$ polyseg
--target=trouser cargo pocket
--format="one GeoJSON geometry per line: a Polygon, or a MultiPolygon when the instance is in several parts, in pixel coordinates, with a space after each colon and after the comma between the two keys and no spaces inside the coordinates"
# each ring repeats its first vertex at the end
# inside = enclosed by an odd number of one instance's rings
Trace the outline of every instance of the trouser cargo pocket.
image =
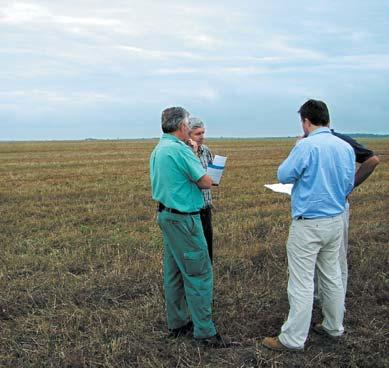
{"type": "Polygon", "coordinates": [[[184,262],[186,273],[193,276],[205,274],[208,270],[208,267],[207,256],[206,252],[202,250],[203,251],[185,252],[184,255],[184,262]]]}

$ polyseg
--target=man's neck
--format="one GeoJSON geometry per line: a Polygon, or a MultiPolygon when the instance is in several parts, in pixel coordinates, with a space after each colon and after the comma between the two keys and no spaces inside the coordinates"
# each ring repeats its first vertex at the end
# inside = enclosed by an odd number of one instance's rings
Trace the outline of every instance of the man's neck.
{"type": "Polygon", "coordinates": [[[185,141],[185,136],[184,138],[182,134],[179,130],[171,133],[168,133],[174,136],[180,140],[183,141],[185,141]]]}
{"type": "Polygon", "coordinates": [[[324,125],[326,126],[321,125],[317,125],[319,126],[312,124],[311,125],[309,128],[309,134],[310,134],[318,129],[323,128],[329,128],[329,125],[324,125]]]}

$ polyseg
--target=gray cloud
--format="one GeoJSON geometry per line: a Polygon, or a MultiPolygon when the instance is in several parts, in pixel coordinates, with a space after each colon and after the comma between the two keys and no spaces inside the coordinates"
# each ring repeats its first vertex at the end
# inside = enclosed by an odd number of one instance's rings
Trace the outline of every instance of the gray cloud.
{"type": "Polygon", "coordinates": [[[292,120],[299,103],[310,97],[320,97],[333,105],[334,117],[348,122],[347,108],[353,112],[353,125],[341,127],[347,131],[384,132],[389,115],[383,96],[387,96],[389,83],[389,45],[386,36],[389,19],[389,3],[378,0],[370,4],[348,0],[329,5],[326,1],[276,1],[272,2],[216,0],[212,2],[196,1],[112,0],[108,3],[100,0],[70,1],[63,2],[44,0],[0,0],[0,125],[8,121],[7,127],[3,127],[4,139],[37,139],[36,132],[27,128],[39,120],[41,138],[82,138],[86,128],[92,133],[98,124],[100,135],[111,136],[110,128],[115,126],[115,135],[130,136],[159,135],[158,115],[167,104],[183,104],[208,120],[209,132],[215,135],[260,135],[292,134],[300,127],[284,123],[290,112],[292,120]],[[369,114],[363,100],[369,100],[374,106],[374,116],[369,114]],[[73,123],[82,117],[83,129],[78,132],[73,123]],[[122,125],[124,115],[136,125],[122,125]],[[14,122],[27,129],[13,130],[14,122]],[[105,126],[103,116],[109,116],[110,123],[105,126]],[[147,128],[155,119],[156,129],[147,128]],[[243,120],[238,124],[241,134],[236,125],[237,116],[243,120]],[[271,115],[272,127],[265,125],[271,115]],[[46,134],[44,129],[46,122],[50,128],[46,134]],[[67,133],[66,126],[72,126],[71,132],[67,133]]]}

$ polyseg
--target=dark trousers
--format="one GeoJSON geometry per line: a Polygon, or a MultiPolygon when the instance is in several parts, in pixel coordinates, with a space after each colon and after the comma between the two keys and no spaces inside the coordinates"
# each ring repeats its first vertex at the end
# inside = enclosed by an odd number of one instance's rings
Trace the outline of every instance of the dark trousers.
{"type": "Polygon", "coordinates": [[[205,208],[200,210],[200,214],[204,235],[205,236],[208,248],[208,251],[211,262],[213,262],[213,238],[212,217],[212,212],[211,207],[207,207],[205,208]]]}

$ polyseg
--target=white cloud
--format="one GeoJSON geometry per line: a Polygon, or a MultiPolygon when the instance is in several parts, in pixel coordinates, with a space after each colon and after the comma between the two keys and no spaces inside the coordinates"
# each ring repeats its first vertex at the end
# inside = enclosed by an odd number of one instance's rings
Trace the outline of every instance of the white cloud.
{"type": "Polygon", "coordinates": [[[319,60],[323,59],[327,56],[322,52],[300,47],[294,46],[291,44],[298,42],[287,36],[278,36],[278,35],[270,38],[269,40],[265,41],[258,45],[259,48],[266,50],[266,52],[271,54],[266,56],[268,58],[279,57],[281,56],[284,60],[289,59],[319,60]],[[277,55],[270,55],[274,53],[277,55]]]}
{"type": "Polygon", "coordinates": [[[66,25],[70,24],[84,26],[102,26],[104,27],[117,26],[121,24],[120,20],[115,19],[91,17],[67,16],[54,14],[47,8],[37,4],[31,3],[15,3],[6,7],[1,10],[0,22],[15,24],[32,23],[57,23],[66,25]]]}
{"type": "Polygon", "coordinates": [[[269,73],[273,70],[267,67],[251,66],[236,66],[226,67],[220,66],[222,67],[217,67],[209,68],[211,67],[199,68],[162,68],[158,69],[153,73],[162,75],[197,74],[212,76],[212,75],[217,76],[232,74],[236,74],[240,75],[247,74],[260,74],[269,73]]]}
{"type": "Polygon", "coordinates": [[[238,66],[234,67],[228,67],[224,68],[219,72],[223,73],[248,74],[264,74],[269,73],[273,70],[272,69],[268,67],[248,66],[238,66]]]}
{"type": "Polygon", "coordinates": [[[0,92],[0,97],[3,99],[11,99],[17,102],[19,106],[32,103],[47,104],[75,104],[79,105],[88,104],[95,104],[109,102],[123,102],[123,99],[115,96],[93,91],[86,91],[70,92],[54,90],[30,89],[32,90],[22,90],[4,91],[0,92]]]}
{"type": "Polygon", "coordinates": [[[209,49],[223,46],[224,42],[210,35],[203,33],[195,33],[191,34],[183,35],[183,39],[189,43],[191,47],[197,47],[209,49]]]}
{"type": "Polygon", "coordinates": [[[219,97],[219,93],[213,88],[209,87],[204,87],[206,88],[199,89],[197,92],[196,90],[194,94],[196,97],[196,95],[207,100],[215,100],[219,97]]]}
{"type": "Polygon", "coordinates": [[[326,66],[328,68],[344,69],[342,68],[352,69],[366,70],[375,71],[389,71],[389,54],[373,54],[369,55],[347,55],[338,57],[330,58],[326,66]]]}
{"type": "Polygon", "coordinates": [[[202,73],[203,72],[202,70],[198,68],[182,67],[179,67],[175,68],[161,68],[157,69],[153,72],[151,74],[167,75],[190,74],[202,73]]]}
{"type": "Polygon", "coordinates": [[[31,22],[37,22],[40,20],[50,17],[50,12],[44,7],[37,4],[31,3],[24,3],[16,2],[8,6],[7,6],[0,10],[0,23],[15,23],[15,24],[31,22]]]}
{"type": "MultiPolygon", "coordinates": [[[[170,101],[183,101],[189,105],[194,100],[205,108],[216,100],[221,109],[231,104],[230,97],[236,92],[235,106],[247,106],[248,100],[266,96],[270,106],[273,97],[281,94],[291,99],[320,93],[327,98],[363,77],[367,84],[357,89],[359,94],[385,96],[389,65],[389,50],[384,31],[389,12],[384,5],[358,3],[352,7],[341,2],[331,6],[326,1],[310,2],[303,0],[292,3],[248,1],[244,3],[218,0],[213,2],[172,0],[166,1],[144,0],[89,0],[85,1],[73,0],[60,1],[46,0],[0,0],[0,96],[1,110],[7,112],[15,110],[48,106],[60,114],[86,105],[90,111],[98,111],[100,104],[113,118],[131,110],[141,121],[153,108],[170,101]],[[333,88],[338,77],[342,79],[343,85],[333,88]],[[121,108],[109,110],[111,104],[121,108]]],[[[43,122],[46,115],[42,113],[39,117],[43,122]]]]}
{"type": "Polygon", "coordinates": [[[116,19],[109,19],[90,17],[79,17],[59,16],[55,16],[57,17],[52,17],[52,21],[65,24],[73,24],[85,26],[99,26],[107,27],[118,26],[122,24],[123,23],[116,19]]]}
{"type": "MultiPolygon", "coordinates": [[[[213,66],[204,65],[200,67],[157,68],[150,73],[163,76],[186,75],[196,75],[205,77],[210,76],[224,76],[225,79],[230,75],[244,76],[251,75],[268,75],[282,73],[303,73],[306,71],[319,70],[317,71],[332,70],[335,74],[337,71],[342,72],[345,70],[365,70],[373,72],[389,70],[389,54],[379,55],[374,54],[372,55],[358,55],[333,57],[309,58],[305,60],[314,62],[308,63],[289,63],[293,60],[303,60],[292,56],[278,57],[266,57],[262,58],[248,57],[237,58],[238,60],[231,58],[230,63],[235,64],[230,66],[213,66]],[[238,61],[242,62],[241,66],[238,61]],[[256,61],[260,62],[259,66],[256,61]]],[[[218,60],[226,62],[228,59],[218,60]]]]}
{"type": "Polygon", "coordinates": [[[118,45],[113,47],[117,48],[116,49],[128,52],[128,53],[142,58],[157,59],[177,59],[175,58],[185,59],[204,60],[205,58],[200,55],[191,52],[179,51],[172,51],[156,50],[137,47],[125,45],[118,45]]]}
{"type": "Polygon", "coordinates": [[[178,4],[175,7],[175,8],[177,12],[182,14],[186,17],[207,17],[205,18],[214,17],[219,17],[225,14],[225,8],[223,9],[219,7],[215,6],[212,6],[212,4],[203,6],[196,4],[197,5],[192,5],[184,4],[186,5],[178,4]]]}
{"type": "Polygon", "coordinates": [[[205,101],[213,101],[219,99],[220,95],[216,88],[207,85],[199,86],[191,85],[193,86],[187,86],[184,88],[177,87],[175,88],[164,88],[159,92],[166,98],[172,101],[177,101],[185,99],[188,100],[195,99],[199,99],[205,101]]]}
{"type": "Polygon", "coordinates": [[[20,107],[20,106],[14,103],[8,103],[10,104],[4,103],[0,103],[0,111],[18,111],[20,107]]]}

